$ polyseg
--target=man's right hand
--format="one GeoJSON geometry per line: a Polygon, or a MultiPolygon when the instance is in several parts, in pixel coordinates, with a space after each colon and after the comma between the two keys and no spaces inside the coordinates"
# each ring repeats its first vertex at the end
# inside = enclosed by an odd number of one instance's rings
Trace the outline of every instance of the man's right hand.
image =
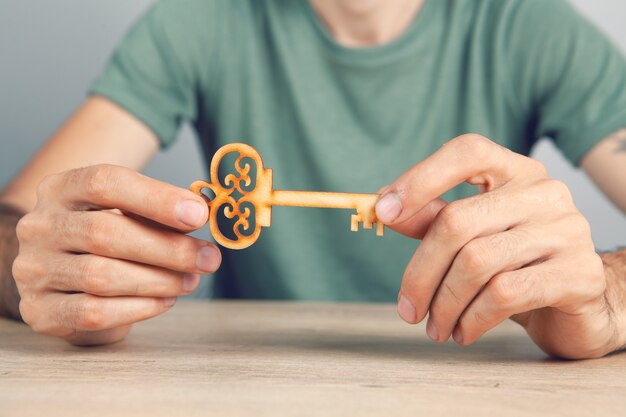
{"type": "Polygon", "coordinates": [[[133,323],[153,317],[168,310],[174,305],[177,296],[191,293],[198,286],[201,274],[215,272],[221,263],[221,254],[216,246],[206,241],[196,239],[184,234],[205,225],[209,210],[202,198],[187,190],[146,177],[130,169],[111,165],[95,165],[46,177],[39,187],[37,206],[18,223],[19,253],[13,264],[13,274],[21,297],[20,310],[23,320],[38,332],[63,338],[74,344],[85,345],[112,343],[125,337],[133,323]]]}

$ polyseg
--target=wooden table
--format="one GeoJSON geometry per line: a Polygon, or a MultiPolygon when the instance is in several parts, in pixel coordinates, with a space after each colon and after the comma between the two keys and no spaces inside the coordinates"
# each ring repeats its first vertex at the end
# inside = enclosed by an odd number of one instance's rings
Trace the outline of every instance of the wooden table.
{"type": "Polygon", "coordinates": [[[519,326],[508,321],[471,347],[461,348],[452,343],[437,345],[428,341],[422,325],[412,327],[401,322],[392,305],[229,302],[180,302],[169,314],[138,325],[128,339],[116,345],[94,348],[76,348],[58,340],[37,335],[23,325],[0,319],[0,416],[208,416],[299,416],[318,415],[329,416],[400,415],[423,416],[454,415],[507,416],[536,415],[573,416],[626,416],[626,353],[598,360],[571,362],[549,360],[533,345],[519,326]]]}

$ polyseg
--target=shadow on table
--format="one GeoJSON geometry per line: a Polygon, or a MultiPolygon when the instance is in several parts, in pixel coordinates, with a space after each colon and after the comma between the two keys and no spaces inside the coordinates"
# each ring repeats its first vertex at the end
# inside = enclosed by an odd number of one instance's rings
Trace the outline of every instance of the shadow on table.
{"type": "Polygon", "coordinates": [[[471,346],[463,347],[453,342],[438,344],[424,338],[368,333],[343,333],[318,331],[314,332],[301,332],[272,330],[261,335],[248,333],[234,334],[224,340],[207,337],[205,342],[210,345],[223,344],[227,349],[234,344],[247,350],[264,350],[279,351],[283,350],[287,353],[297,352],[301,355],[306,352],[325,353],[334,355],[359,356],[390,360],[440,360],[444,361],[452,359],[462,361],[486,362],[503,361],[509,362],[514,361],[554,361],[528,340],[525,335],[490,335],[471,346]]]}
{"type": "Polygon", "coordinates": [[[553,361],[542,352],[522,333],[510,334],[489,334],[470,347],[461,347],[452,342],[437,344],[416,333],[401,335],[371,332],[344,332],[334,329],[305,330],[293,328],[258,329],[258,330],[230,328],[226,331],[206,332],[201,330],[173,336],[164,334],[162,329],[154,328],[131,335],[121,343],[99,347],[81,348],[72,346],[58,339],[35,334],[23,325],[16,323],[9,328],[22,336],[19,343],[11,343],[11,334],[5,334],[6,339],[0,345],[0,351],[33,354],[60,352],[79,352],[87,355],[102,352],[126,354],[139,353],[146,355],[170,350],[174,353],[185,350],[185,354],[201,356],[214,353],[231,354],[245,352],[275,355],[298,355],[306,359],[308,353],[311,357],[321,354],[325,355],[393,360],[455,361],[476,362],[524,362],[553,361]]]}

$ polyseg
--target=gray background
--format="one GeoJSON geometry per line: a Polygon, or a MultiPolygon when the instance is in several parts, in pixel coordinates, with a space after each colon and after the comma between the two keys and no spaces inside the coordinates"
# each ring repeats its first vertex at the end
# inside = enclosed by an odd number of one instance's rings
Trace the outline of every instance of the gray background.
{"type": "MultiPolygon", "coordinates": [[[[95,1],[73,0],[0,0],[0,187],[5,184],[84,99],[86,88],[101,70],[113,48],[136,18],[152,1],[148,0],[105,0],[95,1]]],[[[601,249],[609,249],[626,243],[626,217],[613,206],[592,184],[583,173],[572,168],[549,142],[541,141],[532,154],[547,165],[551,175],[564,181],[570,186],[578,206],[592,223],[596,245],[601,249]]],[[[185,187],[193,180],[204,177],[202,161],[192,133],[185,127],[175,147],[164,153],[160,153],[144,171],[149,175],[185,187]]],[[[574,4],[601,27],[626,52],[626,2],[622,0],[571,0],[574,4]]]]}

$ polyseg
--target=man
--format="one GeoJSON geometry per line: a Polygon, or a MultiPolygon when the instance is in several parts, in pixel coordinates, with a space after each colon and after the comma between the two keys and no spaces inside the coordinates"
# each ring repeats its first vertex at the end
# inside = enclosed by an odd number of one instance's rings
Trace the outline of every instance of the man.
{"type": "Polygon", "coordinates": [[[542,164],[525,156],[537,138],[549,135],[572,162],[581,166],[619,207],[626,211],[626,62],[611,44],[561,0],[355,0],[268,1],[166,0],[158,2],[131,30],[90,92],[90,98],[2,193],[2,310],[6,316],[20,317],[36,331],[83,345],[110,343],[124,338],[132,324],[167,311],[180,295],[192,293],[202,274],[218,270],[217,294],[224,297],[383,301],[397,298],[399,315],[410,324],[428,318],[427,333],[436,342],[452,339],[465,346],[508,317],[521,324],[536,343],[549,354],[570,358],[598,357],[626,346],[626,252],[596,254],[588,225],[562,183],[549,179],[542,164]],[[184,234],[204,225],[209,214],[202,199],[189,192],[136,173],[160,147],[168,147],[184,119],[193,123],[208,158],[219,145],[240,140],[255,146],[276,174],[275,188],[370,192],[382,187],[376,215],[394,231],[383,238],[348,232],[345,211],[275,209],[274,224],[249,250],[220,252],[214,244],[184,234]]]}

